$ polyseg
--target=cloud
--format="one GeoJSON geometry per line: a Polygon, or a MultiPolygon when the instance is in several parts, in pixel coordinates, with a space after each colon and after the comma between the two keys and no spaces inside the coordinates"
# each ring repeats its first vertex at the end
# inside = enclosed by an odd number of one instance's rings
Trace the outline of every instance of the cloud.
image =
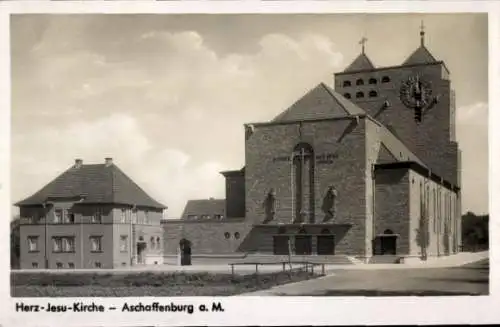
{"type": "Polygon", "coordinates": [[[457,138],[462,154],[462,207],[466,210],[472,211],[478,213],[488,213],[489,196],[488,191],[489,179],[488,168],[489,170],[488,139],[488,104],[480,102],[469,106],[462,107],[457,109],[457,138]]]}
{"type": "Polygon", "coordinates": [[[187,154],[178,149],[156,147],[146,138],[133,117],[123,114],[115,114],[100,120],[85,122],[79,122],[56,129],[45,129],[39,133],[30,133],[14,137],[14,152],[12,158],[15,165],[13,179],[13,194],[17,196],[16,201],[35,192],[72,164],[74,159],[81,158],[86,163],[103,163],[105,157],[112,156],[118,166],[152,196],[169,207],[169,214],[179,217],[187,198],[196,197],[223,196],[223,180],[219,173],[221,165],[217,162],[193,163],[187,154]]]}

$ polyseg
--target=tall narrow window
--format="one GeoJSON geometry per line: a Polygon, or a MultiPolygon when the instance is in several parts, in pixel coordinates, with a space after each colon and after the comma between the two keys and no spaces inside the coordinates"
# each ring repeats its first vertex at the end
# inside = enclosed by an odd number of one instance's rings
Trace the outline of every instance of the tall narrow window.
{"type": "Polygon", "coordinates": [[[137,216],[137,209],[132,209],[131,215],[132,223],[136,224],[138,223],[137,216]]]}
{"type": "Polygon", "coordinates": [[[127,219],[127,210],[125,209],[121,209],[120,222],[122,223],[126,223],[127,219]]]}
{"type": "Polygon", "coordinates": [[[91,248],[91,252],[102,252],[102,236],[91,236],[90,238],[91,248]]]}
{"type": "Polygon", "coordinates": [[[128,236],[126,235],[121,235],[120,238],[120,251],[123,252],[127,252],[128,250],[128,236]]]}
{"type": "Polygon", "coordinates": [[[61,209],[55,209],[54,214],[54,222],[55,224],[59,224],[63,222],[63,210],[61,209]]]}
{"type": "Polygon", "coordinates": [[[28,236],[28,246],[29,252],[37,252],[39,251],[38,246],[38,241],[39,237],[37,236],[28,236]]]}
{"type": "Polygon", "coordinates": [[[294,148],[293,155],[293,176],[292,181],[294,185],[294,202],[295,208],[294,213],[296,222],[314,222],[314,171],[315,167],[314,158],[314,152],[312,146],[306,143],[300,143],[294,148]]]}
{"type": "Polygon", "coordinates": [[[92,217],[92,223],[102,223],[102,214],[103,216],[102,208],[96,208],[94,213],[92,217]]]}

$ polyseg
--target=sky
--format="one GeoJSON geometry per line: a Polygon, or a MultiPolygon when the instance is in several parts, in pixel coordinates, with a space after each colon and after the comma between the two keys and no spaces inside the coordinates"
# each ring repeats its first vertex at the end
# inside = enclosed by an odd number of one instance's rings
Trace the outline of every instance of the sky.
{"type": "Polygon", "coordinates": [[[112,157],[116,164],[154,198],[168,206],[167,217],[178,218],[188,199],[224,198],[225,183],[220,171],[238,169],[244,165],[244,123],[266,121],[280,113],[319,83],[333,84],[333,73],[342,71],[360,52],[359,39],[367,36],[366,53],[377,67],[401,64],[418,46],[421,20],[425,25],[427,47],[436,58],[444,61],[449,69],[457,103],[457,137],[462,150],[463,212],[488,213],[488,23],[486,14],[382,14],[260,15],[108,15],[48,15],[13,15],[11,19],[11,74],[12,96],[11,199],[15,202],[34,193],[81,158],[86,163],[103,163],[105,157],[112,157]]]}

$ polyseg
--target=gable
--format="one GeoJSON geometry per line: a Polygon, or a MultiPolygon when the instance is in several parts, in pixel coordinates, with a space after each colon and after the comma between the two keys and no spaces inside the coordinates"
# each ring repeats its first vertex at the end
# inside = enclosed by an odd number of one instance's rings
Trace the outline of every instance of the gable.
{"type": "Polygon", "coordinates": [[[321,83],[302,97],[286,110],[272,120],[274,122],[295,121],[319,119],[339,118],[366,114],[363,110],[324,84],[321,83]]]}
{"type": "Polygon", "coordinates": [[[404,61],[403,65],[425,64],[438,62],[437,61],[434,57],[428,50],[425,46],[421,46],[416,50],[404,61]]]}
{"type": "Polygon", "coordinates": [[[344,71],[345,72],[352,72],[366,70],[375,69],[375,67],[371,61],[366,55],[365,53],[361,53],[344,71]]]}
{"type": "Polygon", "coordinates": [[[387,146],[383,143],[381,143],[376,163],[378,164],[382,163],[386,163],[393,162],[397,161],[396,157],[388,150],[387,146]]]}

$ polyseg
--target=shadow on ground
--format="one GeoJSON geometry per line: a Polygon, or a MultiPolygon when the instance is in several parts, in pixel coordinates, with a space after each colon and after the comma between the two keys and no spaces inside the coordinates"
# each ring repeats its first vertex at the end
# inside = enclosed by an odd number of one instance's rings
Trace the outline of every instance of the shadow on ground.
{"type": "MultiPolygon", "coordinates": [[[[301,294],[301,296],[361,296],[365,297],[388,296],[475,296],[488,295],[486,294],[475,293],[465,292],[455,292],[435,291],[431,290],[413,291],[395,291],[373,290],[332,290],[314,294],[301,294]]],[[[279,293],[278,292],[277,296],[290,296],[289,294],[279,293]]]]}

